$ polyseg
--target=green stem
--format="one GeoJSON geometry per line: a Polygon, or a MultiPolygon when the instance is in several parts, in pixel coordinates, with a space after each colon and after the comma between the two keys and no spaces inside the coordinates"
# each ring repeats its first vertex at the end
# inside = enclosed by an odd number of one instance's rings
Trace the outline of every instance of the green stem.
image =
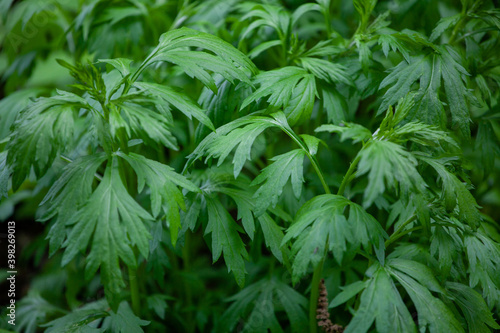
{"type": "Polygon", "coordinates": [[[462,28],[466,22],[466,16],[462,16],[458,22],[455,26],[452,32],[452,34],[448,43],[449,44],[451,45],[452,44],[455,42],[458,35],[458,33],[462,28]]]}
{"type": "Polygon", "coordinates": [[[422,226],[409,229],[410,230],[403,231],[406,226],[417,219],[417,215],[414,215],[411,217],[401,225],[398,228],[391,236],[388,240],[385,241],[385,246],[386,248],[396,240],[410,232],[422,228],[422,226]]]}
{"type": "MultiPolygon", "coordinates": [[[[468,8],[464,5],[461,12],[461,16],[459,20],[455,26],[452,32],[452,34],[448,43],[448,44],[452,44],[457,41],[456,40],[458,33],[463,27],[465,25],[469,18],[468,13],[468,8]]],[[[475,7],[477,3],[475,3],[469,10],[473,12],[475,7]]]]}
{"type": "MultiPolygon", "coordinates": [[[[328,247],[325,244],[325,252],[320,262],[317,266],[314,271],[312,280],[311,285],[311,291],[309,305],[309,317],[310,333],[317,333],[317,322],[316,315],[317,303],[319,292],[319,285],[323,269],[324,260],[325,260],[328,247]]],[[[280,126],[285,133],[301,147],[305,152],[321,182],[324,189],[325,193],[332,194],[325,180],[317,159],[310,153],[308,148],[306,144],[287,126],[287,127],[280,126]]]]}
{"type": "Polygon", "coordinates": [[[322,116],[324,112],[324,96],[321,90],[317,92],[319,93],[319,103],[318,112],[315,120],[314,127],[315,128],[319,127],[322,123],[322,116]]]}
{"type": "Polygon", "coordinates": [[[286,37],[282,34],[279,31],[278,34],[281,41],[281,53],[282,53],[280,61],[281,65],[281,67],[286,67],[288,63],[288,57],[287,46],[286,37]]]}
{"type": "Polygon", "coordinates": [[[137,80],[139,76],[142,72],[149,64],[149,60],[155,56],[157,52],[154,52],[154,53],[147,57],[140,66],[132,75],[130,79],[130,85],[125,88],[126,92],[125,90],[122,95],[125,95],[128,91],[129,90],[131,85],[137,80]]]}
{"type": "Polygon", "coordinates": [[[129,266],[128,265],[129,285],[131,296],[132,309],[137,316],[139,316],[140,310],[140,300],[138,283],[137,278],[137,268],[133,268],[129,266]]]}
{"type": "Polygon", "coordinates": [[[411,217],[398,227],[388,240],[386,241],[386,245],[387,247],[387,243],[391,240],[390,239],[394,237],[398,234],[410,223],[416,220],[417,218],[417,216],[416,215],[412,215],[411,217]]]}
{"type": "Polygon", "coordinates": [[[313,273],[311,288],[311,292],[309,304],[309,333],[316,333],[318,328],[316,314],[317,306],[317,302],[319,294],[319,286],[323,269],[324,261],[326,256],[323,257],[315,269],[313,273]]]}
{"type": "Polygon", "coordinates": [[[330,194],[331,194],[331,192],[325,180],[322,172],[319,166],[317,159],[313,156],[307,151],[306,150],[306,154],[311,162],[315,171],[317,174],[324,189],[325,193],[330,194]]]}
{"type": "Polygon", "coordinates": [[[299,145],[301,149],[305,151],[306,155],[310,161],[324,189],[325,193],[330,194],[331,192],[324,178],[324,176],[317,160],[313,155],[311,155],[308,148],[304,143],[292,130],[287,128],[281,127],[283,131],[299,145]]]}
{"type": "MultiPolygon", "coordinates": [[[[187,319],[188,332],[194,332],[194,322],[192,314],[192,308],[193,304],[192,299],[192,293],[191,288],[189,283],[190,282],[183,278],[184,282],[185,294],[186,301],[187,319]]],[[[191,237],[191,233],[188,229],[185,234],[185,241],[183,249],[182,247],[183,265],[184,272],[189,274],[190,268],[190,261],[191,237]]]]}
{"type": "Polygon", "coordinates": [[[358,154],[354,160],[351,164],[347,172],[344,177],[337,193],[337,195],[344,195],[345,189],[352,179],[351,178],[360,160],[361,156],[359,153],[358,154]]]}
{"type": "MultiPolygon", "coordinates": [[[[323,13],[327,37],[327,39],[329,39],[331,35],[332,31],[331,25],[330,4],[328,4],[328,6],[323,7],[324,11],[324,13],[323,13]]],[[[331,57],[330,55],[329,58],[331,57]]]]}
{"type": "Polygon", "coordinates": [[[318,160],[310,153],[308,148],[296,134],[286,129],[283,129],[288,136],[292,138],[306,153],[307,158],[308,158],[312,165],[324,189],[326,194],[328,194],[332,193],[326,182],[320,167],[319,166],[318,160]]]}
{"type": "Polygon", "coordinates": [[[417,230],[423,229],[423,227],[422,226],[418,226],[404,231],[397,235],[398,236],[392,239],[388,239],[390,240],[386,241],[386,248],[392,243],[398,239],[402,237],[407,234],[417,230]]]}
{"type": "MultiPolygon", "coordinates": [[[[319,284],[321,279],[321,275],[323,270],[324,261],[326,257],[328,246],[325,246],[325,254],[313,273],[310,299],[309,306],[309,322],[310,326],[309,333],[317,333],[317,321],[316,316],[317,302],[319,294],[319,284]]],[[[345,188],[350,181],[352,175],[360,159],[359,153],[355,160],[351,164],[346,174],[345,175],[337,194],[339,195],[343,195],[345,188]]],[[[320,170],[319,173],[321,176],[322,182],[325,181],[320,170]]],[[[330,193],[328,186],[326,186],[327,191],[324,192],[330,193]]],[[[313,162],[313,166],[315,165],[313,162]]]]}

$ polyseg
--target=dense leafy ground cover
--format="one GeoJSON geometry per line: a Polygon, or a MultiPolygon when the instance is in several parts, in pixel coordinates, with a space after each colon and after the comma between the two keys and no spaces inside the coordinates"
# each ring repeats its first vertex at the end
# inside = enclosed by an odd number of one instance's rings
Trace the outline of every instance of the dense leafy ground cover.
{"type": "Polygon", "coordinates": [[[3,98],[0,103],[0,219],[17,221],[17,253],[16,326],[7,324],[7,306],[2,307],[1,329],[20,332],[318,332],[490,332],[497,329],[500,310],[500,169],[499,158],[500,12],[497,1],[365,0],[343,1],[197,1],[19,1],[0,1],[2,51],[0,57],[3,98]]]}

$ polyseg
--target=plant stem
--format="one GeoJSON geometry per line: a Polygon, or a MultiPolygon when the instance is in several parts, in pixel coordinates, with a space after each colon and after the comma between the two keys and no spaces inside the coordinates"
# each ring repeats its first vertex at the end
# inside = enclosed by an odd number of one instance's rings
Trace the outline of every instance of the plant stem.
{"type": "MultiPolygon", "coordinates": [[[[192,305],[193,307],[192,298],[192,293],[190,285],[188,279],[183,279],[184,283],[186,303],[188,332],[194,332],[194,323],[192,313],[192,305]]],[[[190,260],[191,238],[191,233],[188,229],[185,234],[185,241],[183,249],[182,247],[183,265],[183,271],[189,274],[190,268],[190,260]]]]}
{"type": "Polygon", "coordinates": [[[324,189],[325,193],[330,194],[331,194],[331,192],[325,180],[322,172],[319,166],[317,159],[313,156],[308,153],[310,152],[306,152],[306,154],[310,160],[321,182],[324,189]]]}
{"type": "MultiPolygon", "coordinates": [[[[385,243],[385,246],[386,248],[395,241],[405,235],[409,233],[423,228],[422,226],[418,226],[404,231],[400,231],[406,225],[402,225],[385,243]]],[[[404,223],[407,224],[413,221],[415,219],[409,219],[409,220],[404,223]]]]}
{"type": "Polygon", "coordinates": [[[465,16],[462,16],[458,22],[455,26],[452,32],[452,34],[448,43],[449,44],[451,45],[452,44],[455,42],[458,35],[459,30],[461,30],[466,21],[465,16]]]}
{"type": "Polygon", "coordinates": [[[132,309],[137,316],[139,316],[140,310],[140,301],[138,284],[137,277],[137,268],[133,268],[129,266],[128,265],[129,285],[131,296],[132,309]]]}
{"type": "MultiPolygon", "coordinates": [[[[317,333],[317,324],[316,313],[317,303],[319,292],[319,285],[323,268],[324,261],[326,257],[328,247],[326,243],[325,248],[325,252],[321,260],[318,264],[314,271],[312,280],[311,285],[311,291],[309,303],[309,323],[310,327],[309,332],[312,333],[317,333]]],[[[321,170],[318,162],[315,156],[311,155],[307,146],[293,131],[290,127],[286,126],[280,126],[284,132],[298,144],[305,152],[321,182],[323,187],[326,194],[332,194],[324,178],[324,176],[321,170]]]]}
{"type": "Polygon", "coordinates": [[[388,242],[387,246],[388,246],[393,242],[398,239],[407,234],[417,230],[423,229],[423,226],[419,226],[406,230],[403,232],[399,234],[395,238],[390,241],[392,242],[388,242]]]}
{"type": "MultiPolygon", "coordinates": [[[[463,5],[460,18],[453,30],[449,41],[448,44],[453,44],[456,40],[459,30],[461,30],[465,24],[468,20],[469,16],[468,15],[468,8],[464,5],[463,5]]],[[[475,3],[470,9],[472,12],[475,7],[475,3]]]]}
{"type": "MultiPolygon", "coordinates": [[[[319,284],[321,279],[321,275],[323,270],[324,261],[326,257],[328,247],[326,244],[325,249],[325,253],[322,259],[314,271],[313,274],[310,299],[309,304],[309,322],[310,326],[309,333],[317,333],[317,323],[316,316],[317,302],[319,294],[319,284]]],[[[350,181],[351,175],[353,174],[356,167],[360,159],[359,153],[358,155],[351,164],[347,172],[344,177],[340,187],[337,194],[339,195],[343,195],[345,188],[350,181]]],[[[323,182],[324,180],[320,171],[319,172],[320,178],[323,182]]],[[[327,190],[328,189],[327,193],[331,193],[326,185],[327,190]]]]}
{"type": "Polygon", "coordinates": [[[325,193],[330,194],[331,192],[324,178],[324,176],[317,160],[313,155],[311,155],[308,148],[298,136],[290,129],[289,129],[282,127],[282,130],[297,143],[300,147],[302,149],[305,151],[306,155],[310,161],[324,189],[325,193]]]}
{"type": "Polygon", "coordinates": [[[321,277],[323,270],[324,261],[326,256],[324,256],[318,264],[313,273],[313,276],[311,284],[311,292],[309,304],[309,333],[316,333],[318,328],[316,316],[317,302],[319,294],[319,285],[321,277]]]}
{"type": "Polygon", "coordinates": [[[361,156],[359,153],[358,154],[351,164],[347,172],[344,177],[337,193],[337,195],[344,195],[345,190],[346,186],[350,183],[352,174],[353,174],[360,160],[361,156]]]}

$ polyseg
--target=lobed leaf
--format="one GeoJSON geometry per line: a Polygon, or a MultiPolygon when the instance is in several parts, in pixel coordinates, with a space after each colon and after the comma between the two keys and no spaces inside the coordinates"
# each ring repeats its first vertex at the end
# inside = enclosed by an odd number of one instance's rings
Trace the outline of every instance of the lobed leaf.
{"type": "Polygon", "coordinates": [[[62,265],[66,265],[80,252],[85,251],[91,240],[91,246],[86,265],[86,276],[92,276],[101,266],[101,281],[104,286],[106,297],[113,308],[117,308],[117,295],[124,284],[119,262],[120,258],[128,266],[133,267],[137,266],[136,258],[133,249],[135,245],[143,257],[147,258],[149,253],[149,240],[151,236],[143,223],[152,220],[152,216],[137,203],[128,193],[120,177],[117,157],[113,157],[106,169],[103,179],[87,201],[66,223],[73,226],[64,244],[65,250],[62,261],[62,265]]]}
{"type": "Polygon", "coordinates": [[[211,129],[215,130],[214,126],[211,121],[202,109],[193,101],[187,96],[167,86],[153,83],[137,82],[133,85],[143,91],[143,93],[160,98],[168,103],[172,104],[190,119],[193,117],[211,129]]]}
{"type": "Polygon", "coordinates": [[[359,153],[360,159],[357,176],[360,176],[368,173],[368,185],[364,192],[364,206],[369,207],[377,197],[385,191],[386,185],[393,186],[398,183],[403,195],[407,196],[412,192],[417,191],[422,191],[425,185],[424,181],[416,169],[417,161],[413,155],[407,151],[401,146],[389,141],[374,140],[359,153]]]}
{"type": "Polygon", "coordinates": [[[261,173],[255,178],[251,185],[253,186],[260,185],[254,196],[256,200],[255,206],[256,206],[255,214],[259,216],[263,214],[269,206],[275,207],[286,183],[290,179],[295,197],[299,198],[302,190],[303,176],[303,164],[305,155],[305,151],[301,149],[297,149],[275,157],[271,159],[274,163],[263,169],[261,173]]]}
{"type": "Polygon", "coordinates": [[[7,146],[8,153],[7,162],[12,169],[12,189],[16,191],[28,175],[29,177],[32,166],[37,177],[43,176],[51,165],[57,154],[72,142],[75,113],[74,108],[87,106],[87,102],[79,96],[59,90],[58,95],[49,98],[41,97],[26,107],[19,115],[13,126],[11,138],[7,146]]]}
{"type": "Polygon", "coordinates": [[[267,101],[273,108],[283,108],[290,125],[303,122],[309,119],[313,108],[316,91],[316,83],[313,75],[308,73],[305,69],[293,66],[287,66],[279,69],[261,73],[256,76],[254,82],[259,88],[242,102],[241,110],[249,104],[266,96],[270,96],[267,101]]]}
{"type": "Polygon", "coordinates": [[[235,222],[231,216],[220,202],[219,200],[210,197],[206,197],[208,213],[208,223],[204,234],[212,233],[212,252],[213,262],[217,261],[223,252],[225,262],[228,268],[228,272],[232,271],[237,283],[240,287],[244,286],[246,272],[245,267],[244,259],[248,259],[248,255],[243,242],[237,232],[242,230],[235,222]]]}
{"type": "Polygon", "coordinates": [[[347,250],[347,243],[357,246],[361,244],[366,247],[374,246],[381,260],[383,256],[383,238],[388,237],[377,221],[367,213],[358,205],[341,196],[329,194],[317,196],[307,202],[299,209],[294,222],[287,230],[282,242],[282,246],[293,239],[291,253],[293,257],[293,278],[295,282],[306,273],[309,263],[316,266],[323,257],[326,250],[332,252],[337,262],[341,265],[344,254],[347,250]],[[344,216],[346,206],[350,207],[348,219],[344,216]]]}
{"type": "Polygon", "coordinates": [[[255,66],[248,57],[228,43],[217,37],[206,33],[183,27],[178,29],[167,32],[161,35],[158,46],[153,50],[147,58],[140,66],[134,76],[137,77],[143,69],[152,64],[159,61],[166,61],[179,65],[189,75],[198,79],[217,94],[217,88],[213,79],[208,71],[218,73],[222,75],[229,81],[239,80],[245,82],[250,83],[246,72],[254,73],[257,71],[255,66]],[[186,48],[192,48],[200,48],[213,53],[217,56],[203,51],[180,51],[186,48]]]}
{"type": "Polygon", "coordinates": [[[152,215],[157,217],[161,208],[166,215],[166,219],[169,226],[172,243],[176,244],[178,233],[181,226],[179,208],[185,211],[184,195],[177,186],[179,186],[193,192],[200,192],[200,189],[185,177],[177,173],[169,166],[153,160],[148,159],[141,155],[133,153],[127,154],[118,151],[116,155],[127,161],[133,168],[137,176],[138,193],[142,191],[146,183],[150,190],[152,215]]]}
{"type": "Polygon", "coordinates": [[[376,265],[377,268],[369,280],[365,282],[366,287],[361,295],[360,304],[354,316],[346,328],[344,332],[349,333],[367,333],[375,320],[377,332],[385,333],[398,332],[417,332],[416,326],[392,279],[383,267],[376,265]]]}

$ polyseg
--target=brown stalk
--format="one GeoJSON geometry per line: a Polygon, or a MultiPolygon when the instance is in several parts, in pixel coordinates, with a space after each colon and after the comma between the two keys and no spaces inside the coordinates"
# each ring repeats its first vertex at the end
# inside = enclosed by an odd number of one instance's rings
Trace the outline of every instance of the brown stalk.
{"type": "Polygon", "coordinates": [[[341,333],[345,330],[343,327],[337,324],[333,324],[329,318],[330,316],[328,309],[328,294],[324,283],[324,279],[321,279],[319,287],[319,294],[317,306],[317,311],[316,309],[317,314],[316,318],[318,321],[318,326],[322,328],[324,332],[329,333],[341,333]]]}

